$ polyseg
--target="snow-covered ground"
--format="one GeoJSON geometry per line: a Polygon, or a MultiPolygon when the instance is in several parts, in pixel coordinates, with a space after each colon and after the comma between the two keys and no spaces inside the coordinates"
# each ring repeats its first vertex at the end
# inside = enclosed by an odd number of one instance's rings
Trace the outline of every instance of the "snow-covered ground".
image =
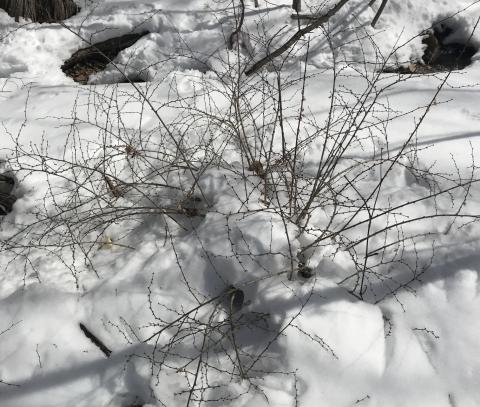
{"type": "MultiPolygon", "coordinates": [[[[290,52],[250,77],[237,73],[286,41],[298,28],[289,0],[246,0],[241,47],[227,50],[228,38],[239,22],[240,2],[223,0],[97,0],[84,4],[81,12],[61,25],[15,21],[0,9],[0,171],[17,177],[15,208],[0,223],[0,407],[46,406],[265,406],[471,407],[480,405],[480,293],[479,217],[480,189],[478,185],[480,53],[465,70],[424,75],[377,73],[382,64],[408,66],[423,55],[422,31],[441,21],[453,30],[447,41],[479,43],[480,1],[390,0],[374,29],[369,25],[382,1],[351,0],[324,26],[300,40],[290,52]],[[132,32],[150,32],[84,85],[75,84],[59,67],[87,41],[97,42],[132,32]],[[303,220],[295,222],[326,150],[334,152],[341,134],[354,135],[303,220]],[[291,208],[288,159],[296,151],[298,206],[291,208]],[[82,323],[112,351],[107,357],[80,329],[82,323]],[[302,261],[314,272],[310,279],[297,274],[302,261]],[[282,116],[279,120],[277,77],[282,84],[282,116]],[[150,81],[123,84],[119,68],[131,78],[150,81]],[[266,167],[254,169],[256,159],[266,167]],[[364,210],[365,198],[373,212],[364,210]],[[252,157],[244,155],[247,143],[252,157]],[[282,145],[291,152],[282,156],[282,145]]],[[[336,1],[304,0],[303,12],[327,12],[336,1]]]]}

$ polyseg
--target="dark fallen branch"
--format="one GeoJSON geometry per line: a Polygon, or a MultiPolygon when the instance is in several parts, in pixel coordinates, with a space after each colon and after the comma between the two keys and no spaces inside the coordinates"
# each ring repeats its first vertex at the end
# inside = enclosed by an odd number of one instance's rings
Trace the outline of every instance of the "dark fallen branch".
{"type": "Polygon", "coordinates": [[[82,331],[88,339],[90,339],[93,344],[98,347],[107,358],[111,355],[112,351],[106,347],[106,345],[89,330],[83,323],[79,323],[79,326],[82,331]]]}
{"type": "Polygon", "coordinates": [[[314,14],[305,14],[293,13],[295,14],[291,14],[291,18],[297,20],[315,20],[319,18],[319,16],[314,14]]]}
{"type": "Polygon", "coordinates": [[[150,32],[145,32],[139,33],[132,33],[113,38],[97,43],[91,45],[77,51],[68,59],[64,63],[61,67],[62,71],[68,76],[73,78],[77,82],[84,84],[88,82],[89,76],[104,70],[109,63],[116,58],[119,52],[134,45],[138,40],[150,32]]]}
{"type": "Polygon", "coordinates": [[[326,22],[342,8],[349,0],[340,0],[337,4],[324,15],[320,16],[316,19],[310,24],[303,28],[297,31],[291,38],[275,51],[269,54],[259,61],[255,63],[252,67],[244,73],[248,76],[256,72],[275,58],[281,55],[296,43],[300,39],[305,35],[311,32],[322,25],[326,22]]]}
{"type": "Polygon", "coordinates": [[[374,27],[376,27],[375,26],[383,11],[385,7],[388,0],[382,0],[382,2],[373,20],[372,21],[371,26],[374,27]]]}

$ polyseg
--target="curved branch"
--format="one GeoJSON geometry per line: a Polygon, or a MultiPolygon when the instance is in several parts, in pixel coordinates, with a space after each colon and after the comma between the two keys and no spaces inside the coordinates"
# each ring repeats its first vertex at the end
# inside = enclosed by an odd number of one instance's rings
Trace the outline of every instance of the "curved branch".
{"type": "Polygon", "coordinates": [[[325,14],[317,18],[310,24],[303,28],[299,30],[286,42],[283,45],[273,52],[254,64],[254,65],[244,73],[248,76],[251,75],[259,70],[264,66],[275,58],[281,55],[296,43],[300,38],[314,30],[322,25],[326,22],[342,8],[349,0],[340,0],[336,5],[325,14]]]}

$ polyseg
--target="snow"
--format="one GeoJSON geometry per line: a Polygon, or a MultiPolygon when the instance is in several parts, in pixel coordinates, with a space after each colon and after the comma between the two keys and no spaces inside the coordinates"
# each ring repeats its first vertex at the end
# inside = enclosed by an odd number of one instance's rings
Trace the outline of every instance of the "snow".
{"type": "MultiPolygon", "coordinates": [[[[256,108],[242,118],[245,128],[236,127],[229,93],[234,88],[238,66],[265,56],[265,37],[272,51],[298,29],[288,0],[246,1],[244,49],[228,51],[225,44],[237,24],[238,2],[193,0],[95,1],[61,25],[17,21],[0,11],[0,171],[16,174],[14,210],[0,221],[0,406],[166,406],[203,405],[264,406],[470,407],[480,405],[479,241],[480,227],[469,216],[453,220],[443,214],[478,214],[479,194],[476,158],[480,153],[477,103],[480,79],[479,53],[465,70],[404,77],[375,71],[382,63],[407,65],[423,55],[422,31],[446,18],[455,30],[449,41],[467,40],[480,45],[480,31],[473,31],[480,15],[480,1],[389,0],[376,28],[369,27],[381,0],[369,7],[364,0],[352,0],[323,27],[298,43],[282,65],[283,94],[286,146],[293,148],[300,101],[304,100],[302,136],[298,157],[302,177],[315,176],[324,143],[318,132],[328,116],[335,68],[338,100],[352,107],[374,81],[376,90],[365,98],[361,108],[372,109],[366,123],[356,124],[346,110],[334,108],[328,130],[333,137],[349,119],[361,135],[338,161],[331,187],[347,190],[361,203],[388,171],[376,208],[397,207],[391,214],[369,220],[366,211],[358,213],[353,226],[314,245],[324,234],[348,222],[350,211],[337,213],[327,189],[304,230],[288,219],[288,190],[273,191],[270,182],[280,182],[287,166],[279,153],[273,158],[272,181],[246,163],[236,140],[243,135],[258,157],[265,157],[271,142],[275,112],[259,74],[244,80],[246,100],[256,108]],[[84,85],[76,84],[61,71],[61,64],[88,41],[97,42],[132,32],[150,32],[84,85]],[[377,274],[368,274],[362,301],[358,293],[359,275],[351,255],[366,249],[362,244],[349,251],[349,245],[365,236],[370,227],[368,264],[377,274]],[[113,352],[109,358],[79,329],[81,322],[113,352]],[[290,275],[303,256],[314,274],[310,279],[290,275]],[[228,292],[231,285],[243,291],[245,301],[233,309],[228,292]],[[143,83],[122,83],[118,67],[131,78],[150,81],[143,83]],[[113,200],[105,174],[122,190],[113,200]],[[382,229],[396,220],[405,224],[388,235],[382,229]],[[475,179],[469,189],[453,186],[471,176],[475,179]],[[308,77],[304,93],[298,77],[306,66],[308,77]],[[452,188],[450,193],[427,198],[437,188],[452,188]],[[112,208],[136,213],[122,220],[112,208]],[[44,212],[56,217],[52,224],[41,223],[44,212]],[[29,242],[27,251],[8,242],[29,242]],[[396,161],[395,154],[404,149],[410,151],[396,161]],[[80,216],[69,219],[80,202],[80,216]],[[368,164],[389,157],[380,166],[368,164]]],[[[304,10],[324,12],[336,2],[304,0],[304,10]]],[[[266,82],[275,85],[280,59],[262,71],[266,82]]],[[[279,128],[271,145],[275,153],[282,150],[279,128]]]]}

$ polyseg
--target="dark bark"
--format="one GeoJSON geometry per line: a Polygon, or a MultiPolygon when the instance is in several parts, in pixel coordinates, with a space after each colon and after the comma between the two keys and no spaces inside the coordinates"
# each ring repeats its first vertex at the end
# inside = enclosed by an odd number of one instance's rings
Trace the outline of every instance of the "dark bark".
{"type": "Polygon", "coordinates": [[[112,351],[97,337],[82,323],[80,323],[79,326],[82,331],[87,338],[97,347],[98,347],[107,358],[111,355],[112,351]]]}
{"type": "Polygon", "coordinates": [[[242,27],[243,23],[244,23],[245,11],[245,7],[244,0],[240,0],[240,15],[238,23],[236,28],[234,32],[233,31],[229,38],[228,49],[232,50],[236,42],[239,40],[242,27]]]}
{"type": "Polygon", "coordinates": [[[383,11],[385,7],[388,0],[382,0],[382,2],[379,9],[376,14],[373,20],[372,21],[371,26],[374,27],[376,27],[375,26],[383,11]]]}
{"type": "Polygon", "coordinates": [[[15,196],[11,194],[15,186],[15,178],[6,174],[0,174],[0,215],[5,215],[12,211],[16,198],[15,196]]]}
{"type": "Polygon", "coordinates": [[[292,0],[292,9],[296,11],[297,13],[301,12],[301,0],[292,0]]]}
{"type": "Polygon", "coordinates": [[[75,81],[83,84],[87,83],[90,75],[104,70],[107,65],[110,61],[114,60],[120,51],[133,45],[142,37],[149,32],[144,32],[139,34],[128,34],[120,37],[116,37],[105,41],[94,44],[86,48],[81,49],[74,53],[61,67],[62,71],[68,76],[72,77],[75,81]]]}
{"type": "Polygon", "coordinates": [[[41,22],[39,23],[62,21],[76,14],[79,10],[79,8],[73,0],[0,0],[0,8],[4,10],[17,21],[22,17],[30,19],[34,22],[41,22]]]}

